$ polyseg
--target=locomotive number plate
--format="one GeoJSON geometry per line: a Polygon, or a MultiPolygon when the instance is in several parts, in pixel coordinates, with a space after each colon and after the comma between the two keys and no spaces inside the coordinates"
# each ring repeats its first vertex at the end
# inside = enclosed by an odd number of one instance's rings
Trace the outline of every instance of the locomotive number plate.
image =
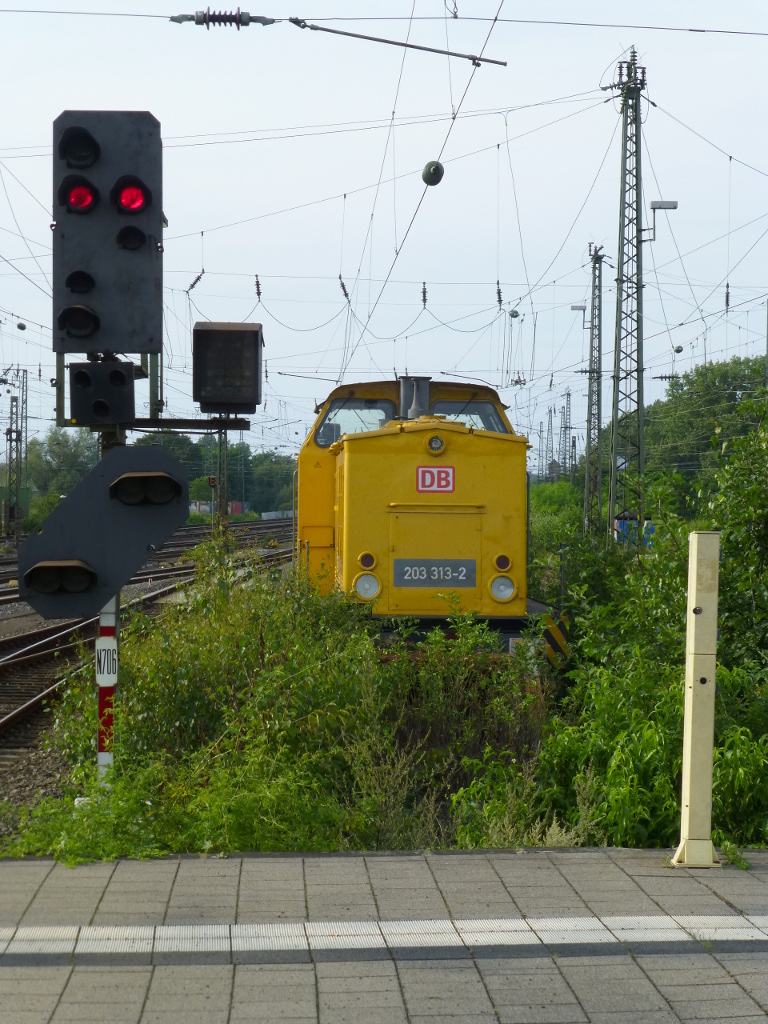
{"type": "Polygon", "coordinates": [[[455,588],[465,587],[474,588],[476,584],[476,561],[472,559],[393,559],[393,587],[425,587],[448,586],[455,588]]]}

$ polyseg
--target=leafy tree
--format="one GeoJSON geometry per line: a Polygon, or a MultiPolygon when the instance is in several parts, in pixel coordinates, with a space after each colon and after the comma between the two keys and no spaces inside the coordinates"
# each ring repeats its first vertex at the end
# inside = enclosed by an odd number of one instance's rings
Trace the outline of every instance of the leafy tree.
{"type": "Polygon", "coordinates": [[[190,482],[189,487],[189,496],[191,501],[211,501],[211,488],[209,482],[209,475],[198,477],[190,482]]]}
{"type": "Polygon", "coordinates": [[[271,451],[263,453],[258,453],[251,458],[252,504],[254,511],[262,512],[279,510],[283,507],[290,508],[292,503],[293,476],[297,462],[292,456],[280,455],[271,451]]]}
{"type": "MultiPolygon", "coordinates": [[[[292,482],[296,463],[294,458],[271,452],[252,454],[249,444],[238,442],[227,446],[227,476],[230,501],[247,501],[256,512],[274,511],[284,507],[290,508],[292,503],[292,482]]],[[[139,438],[137,445],[161,444],[180,459],[186,466],[190,481],[190,500],[209,500],[211,495],[207,477],[218,473],[218,440],[215,434],[207,434],[194,441],[186,434],[165,430],[139,438]]]]}
{"type": "Polygon", "coordinates": [[[238,443],[228,445],[227,462],[229,496],[232,501],[252,501],[252,478],[251,469],[252,457],[250,447],[245,443],[238,443]]]}
{"type": "Polygon", "coordinates": [[[159,444],[181,461],[186,467],[190,480],[199,476],[204,470],[202,463],[200,449],[188,435],[173,430],[163,430],[157,432],[141,436],[133,443],[138,446],[145,446],[159,444]]]}
{"type": "Polygon", "coordinates": [[[583,494],[567,480],[533,485],[530,490],[529,528],[529,559],[528,592],[531,597],[541,600],[560,601],[560,588],[559,548],[561,544],[569,544],[581,528],[583,509],[583,494]]]}
{"type": "Polygon", "coordinates": [[[29,481],[36,496],[45,496],[52,492],[58,495],[68,495],[76,485],[95,465],[99,456],[98,436],[83,428],[71,429],[52,426],[43,440],[34,438],[29,442],[27,453],[29,481]]]}
{"type": "Polygon", "coordinates": [[[648,406],[645,412],[645,435],[646,467],[648,471],[671,469],[696,475],[703,469],[713,471],[716,459],[711,437],[716,436],[721,445],[755,429],[757,421],[750,401],[765,384],[765,359],[736,357],[728,361],[700,365],[669,382],[665,399],[648,406]]]}
{"type": "Polygon", "coordinates": [[[724,442],[715,479],[717,490],[712,494],[708,489],[701,494],[709,499],[709,511],[721,533],[721,554],[719,616],[723,641],[719,646],[720,658],[733,666],[758,663],[768,667],[768,402],[751,402],[748,414],[756,419],[757,425],[753,431],[729,444],[724,442]]]}
{"type": "Polygon", "coordinates": [[[54,510],[61,500],[61,495],[55,491],[51,491],[47,494],[40,497],[33,498],[30,505],[29,513],[23,521],[23,529],[28,532],[39,527],[45,518],[54,510]]]}

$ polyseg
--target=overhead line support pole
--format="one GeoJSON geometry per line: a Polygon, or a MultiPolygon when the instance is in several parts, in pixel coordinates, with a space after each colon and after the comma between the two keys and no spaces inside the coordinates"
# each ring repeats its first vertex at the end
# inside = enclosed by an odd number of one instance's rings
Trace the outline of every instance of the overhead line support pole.
{"type": "Polygon", "coordinates": [[[590,339],[588,380],[587,432],[585,454],[584,532],[586,536],[599,532],[602,524],[602,462],[601,439],[602,411],[602,262],[604,258],[602,247],[590,244],[589,251],[592,267],[590,321],[590,339]]]}
{"type": "Polygon", "coordinates": [[[616,81],[612,87],[620,92],[622,109],[622,159],[617,273],[617,287],[612,409],[608,535],[610,540],[616,519],[637,520],[637,542],[642,545],[644,530],[642,479],[644,467],[643,336],[641,125],[641,95],[646,87],[646,70],[638,65],[636,50],[632,48],[629,60],[619,62],[616,81]]]}
{"type": "Polygon", "coordinates": [[[216,523],[219,531],[226,531],[228,527],[228,496],[227,473],[228,451],[228,435],[226,429],[220,429],[218,433],[218,461],[216,481],[216,523]]]}

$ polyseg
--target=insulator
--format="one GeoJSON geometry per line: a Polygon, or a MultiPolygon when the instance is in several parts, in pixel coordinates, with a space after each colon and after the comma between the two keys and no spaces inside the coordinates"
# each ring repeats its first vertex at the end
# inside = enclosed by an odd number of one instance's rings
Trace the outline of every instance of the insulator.
{"type": "Polygon", "coordinates": [[[422,295],[423,307],[426,308],[427,298],[427,293],[426,284],[427,283],[423,282],[422,295]]]}
{"type": "Polygon", "coordinates": [[[196,277],[191,284],[187,290],[187,293],[191,292],[200,281],[205,272],[204,268],[196,277]]]}
{"type": "Polygon", "coordinates": [[[497,279],[497,301],[500,309],[502,306],[502,293],[500,287],[500,283],[497,279]]]}
{"type": "Polygon", "coordinates": [[[258,275],[255,275],[255,288],[257,299],[260,300],[261,298],[261,288],[258,275]]]}
{"type": "Polygon", "coordinates": [[[207,30],[212,25],[235,25],[239,31],[240,27],[249,25],[251,20],[251,15],[247,12],[243,12],[238,8],[236,12],[212,12],[209,7],[206,11],[199,11],[195,13],[195,24],[199,25],[204,24],[207,30]]]}
{"type": "Polygon", "coordinates": [[[340,274],[339,279],[341,289],[347,302],[349,303],[350,299],[347,288],[340,274]]]}

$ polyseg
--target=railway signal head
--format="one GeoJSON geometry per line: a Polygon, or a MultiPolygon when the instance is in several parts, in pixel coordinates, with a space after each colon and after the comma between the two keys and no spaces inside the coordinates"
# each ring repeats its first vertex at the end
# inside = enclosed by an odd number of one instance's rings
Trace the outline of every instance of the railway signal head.
{"type": "Polygon", "coordinates": [[[182,463],[160,446],[113,448],[78,486],[23,543],[19,552],[19,574],[20,596],[45,618],[89,617],[98,613],[146,562],[151,551],[159,548],[188,517],[188,479],[182,463]]]}
{"type": "Polygon", "coordinates": [[[197,322],[193,330],[193,400],[200,403],[201,411],[211,413],[253,413],[261,400],[263,334],[261,324],[197,322]]]}
{"type": "Polygon", "coordinates": [[[53,158],[54,167],[53,296],[53,351],[71,353],[160,353],[162,345],[162,147],[159,122],[148,112],[120,111],[65,111],[54,121],[53,158]]]}
{"type": "Polygon", "coordinates": [[[134,419],[135,413],[134,384],[134,364],[124,361],[111,360],[99,362],[69,363],[70,400],[71,404],[70,421],[74,426],[97,426],[101,424],[128,423],[134,419]]]}
{"type": "Polygon", "coordinates": [[[34,590],[41,594],[53,594],[59,591],[72,594],[78,594],[88,590],[97,584],[97,577],[94,571],[87,563],[77,560],[50,560],[38,562],[26,572],[25,577],[26,583],[34,590]]]}

